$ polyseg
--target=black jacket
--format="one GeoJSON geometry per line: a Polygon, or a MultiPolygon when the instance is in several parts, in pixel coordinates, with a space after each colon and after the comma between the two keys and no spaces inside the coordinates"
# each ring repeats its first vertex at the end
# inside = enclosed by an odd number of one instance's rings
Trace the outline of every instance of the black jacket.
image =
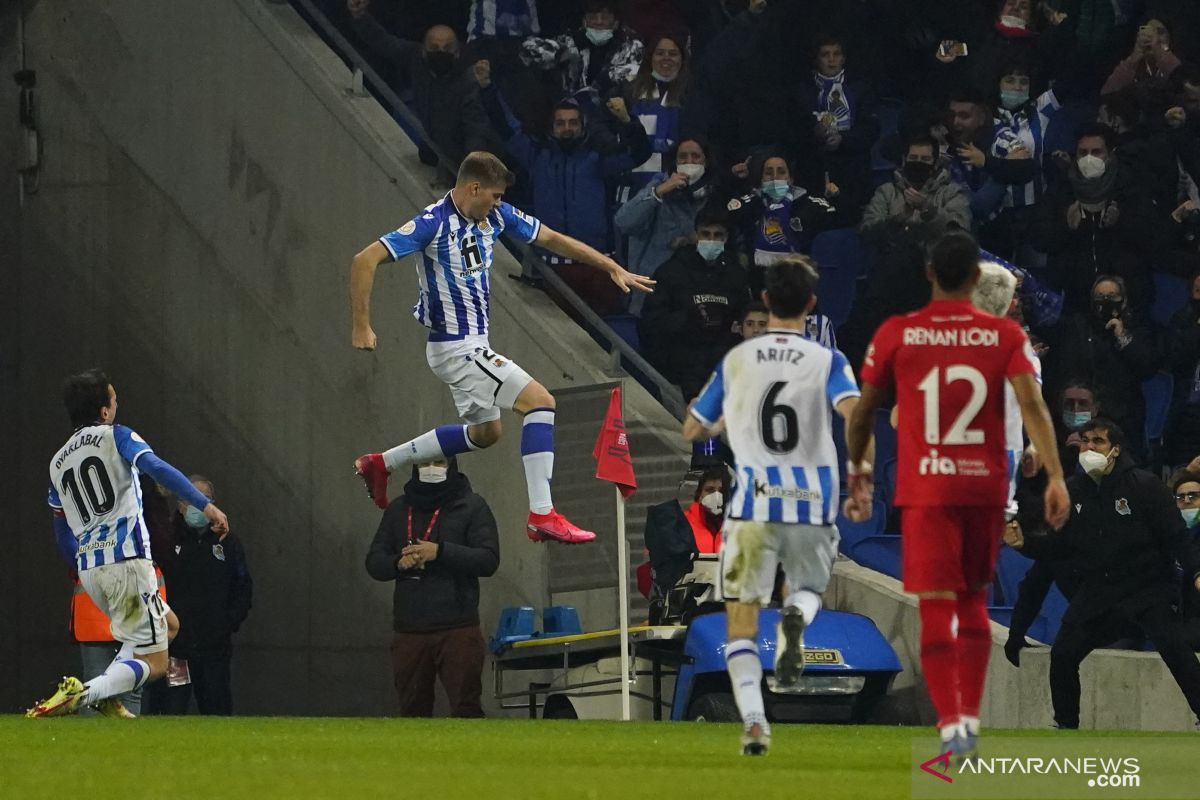
{"type": "Polygon", "coordinates": [[[228,657],[232,651],[231,636],[246,619],[252,604],[252,580],[247,567],[244,549],[236,534],[230,533],[222,541],[209,527],[199,532],[189,527],[179,513],[173,515],[174,555],[161,561],[167,589],[167,601],[180,620],[180,632],[170,646],[171,655],[182,659],[228,657]]]}
{"type": "MultiPolygon", "coordinates": [[[[354,30],[361,39],[372,57],[380,62],[385,79],[397,94],[410,88],[412,95],[412,107],[429,137],[452,159],[459,160],[470,151],[495,149],[496,141],[480,99],[477,83],[458,65],[446,75],[436,75],[427,66],[423,45],[393,36],[369,12],[352,21],[354,30]]],[[[425,163],[434,164],[432,152],[422,147],[422,159],[425,163]]]]}
{"type": "Polygon", "coordinates": [[[394,629],[398,632],[429,632],[479,624],[479,578],[492,576],[499,566],[499,545],[497,523],[485,500],[473,492],[467,478],[452,465],[445,485],[422,484],[414,478],[405,485],[405,493],[392,501],[384,514],[366,557],[366,571],[378,581],[396,581],[393,597],[394,629]],[[419,539],[423,537],[437,508],[440,512],[428,539],[439,545],[437,557],[419,569],[400,571],[397,564],[401,552],[409,540],[409,513],[412,512],[412,538],[419,539]]]}
{"type": "Polygon", "coordinates": [[[732,329],[750,298],[745,270],[730,264],[725,254],[713,262],[706,262],[691,244],[679,249],[656,273],[657,284],[654,293],[648,296],[643,310],[640,332],[643,349],[650,361],[671,381],[681,386],[686,399],[696,395],[719,360],[735,341],[732,329]]]}
{"type": "Polygon", "coordinates": [[[1103,405],[1104,415],[1114,420],[1128,436],[1127,451],[1136,455],[1144,449],[1145,402],[1141,383],[1154,375],[1162,363],[1161,350],[1152,330],[1132,315],[1124,316],[1126,330],[1132,340],[1122,349],[1112,332],[1104,329],[1089,312],[1066,316],[1054,328],[1038,330],[1039,335],[1050,347],[1043,360],[1048,396],[1057,396],[1067,382],[1076,378],[1086,380],[1097,389],[1103,405]]]}
{"type": "Polygon", "coordinates": [[[1085,474],[1077,474],[1066,480],[1071,504],[1069,520],[1061,531],[1026,535],[1023,553],[1036,559],[1069,560],[1078,565],[1080,579],[1063,622],[1079,625],[1104,614],[1115,613],[1127,619],[1158,602],[1169,602],[1176,592],[1175,563],[1182,565],[1185,576],[1200,576],[1200,548],[1188,534],[1170,491],[1154,474],[1135,466],[1129,455],[1121,454],[1112,472],[1098,483],[1085,474]]]}
{"type": "Polygon", "coordinates": [[[1167,365],[1174,378],[1174,391],[1165,442],[1167,463],[1180,464],[1188,462],[1200,452],[1200,304],[1190,302],[1172,317],[1168,328],[1167,365]]]}

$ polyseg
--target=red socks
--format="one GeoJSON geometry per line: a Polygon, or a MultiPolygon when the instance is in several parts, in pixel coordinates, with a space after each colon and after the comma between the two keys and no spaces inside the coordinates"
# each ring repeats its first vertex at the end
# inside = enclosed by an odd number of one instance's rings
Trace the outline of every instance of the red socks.
{"type": "Polygon", "coordinates": [[[958,723],[961,714],[959,703],[958,659],[955,640],[952,634],[952,624],[958,605],[955,599],[929,599],[923,598],[918,601],[921,621],[920,651],[922,667],[927,688],[939,718],[937,723],[939,728],[958,723]]]}
{"type": "Polygon", "coordinates": [[[986,602],[987,594],[985,590],[957,594],[957,654],[960,708],[961,714],[972,717],[978,717],[985,681],[991,646],[990,622],[986,602]]]}

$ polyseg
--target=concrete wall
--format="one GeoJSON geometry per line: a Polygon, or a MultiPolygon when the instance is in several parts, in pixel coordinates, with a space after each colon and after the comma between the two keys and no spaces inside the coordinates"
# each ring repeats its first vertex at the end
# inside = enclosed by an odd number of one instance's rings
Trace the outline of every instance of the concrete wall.
{"type": "MultiPolygon", "coordinates": [[[[76,663],[66,632],[68,586],[53,547],[44,501],[47,459],[69,432],[58,395],[65,374],[95,365],[106,367],[120,391],[121,421],[138,429],[169,462],[214,478],[220,502],[245,543],[256,585],[254,610],[237,643],[235,701],[244,713],[372,714],[394,710],[386,648],[390,629],[390,586],[367,579],[361,561],[378,520],[350,466],[357,453],[396,443],[455,416],[448,394],[426,369],[422,331],[409,316],[415,283],[409,266],[383,268],[376,283],[373,321],[381,344],[373,355],[354,351],[349,345],[348,264],[353,252],[436,198],[411,144],[373,100],[348,95],[349,74],[287,6],[262,1],[42,0],[24,3],[24,61],[37,71],[44,156],[38,192],[18,208],[14,176],[16,89],[0,91],[0,241],[4,291],[0,292],[0,411],[17,435],[0,461],[0,516],[8,559],[0,620],[0,710],[25,706],[76,663]]],[[[518,265],[503,257],[494,268],[493,344],[552,388],[609,381],[604,355],[544,297],[503,278],[518,265]]],[[[524,539],[525,494],[512,418],[503,443],[463,464],[502,522],[502,567],[484,586],[483,624],[490,630],[501,606],[544,601],[543,550],[524,539]]],[[[634,448],[669,464],[648,494],[670,494],[683,451],[667,435],[676,425],[642,390],[631,386],[626,403],[634,448]]],[[[0,73],[18,69],[16,8],[0,16],[0,73]]]]}
{"type": "MultiPolygon", "coordinates": [[[[1156,653],[1109,650],[1099,650],[1090,655],[1081,666],[1081,729],[1124,730],[1193,731],[1195,720],[1178,686],[1156,653]]],[[[826,600],[829,607],[860,613],[872,618],[898,653],[903,667],[879,713],[879,722],[932,725],[937,721],[919,667],[919,618],[915,596],[904,593],[898,581],[842,558],[836,565],[826,600]]],[[[1007,662],[1002,649],[1009,629],[992,622],[993,643],[981,712],[982,723],[989,728],[1048,728],[1054,725],[1049,686],[1049,646],[1023,649],[1019,669],[1007,662]]]]}

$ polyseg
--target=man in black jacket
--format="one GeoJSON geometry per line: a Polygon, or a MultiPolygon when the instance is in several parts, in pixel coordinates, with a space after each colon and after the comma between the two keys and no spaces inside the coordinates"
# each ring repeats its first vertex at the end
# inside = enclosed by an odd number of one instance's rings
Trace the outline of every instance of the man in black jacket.
{"type": "Polygon", "coordinates": [[[436,677],[440,679],[449,700],[451,717],[482,717],[481,698],[485,648],[479,621],[479,578],[493,576],[500,562],[497,523],[485,500],[473,492],[466,476],[458,471],[456,459],[414,466],[412,478],[385,512],[366,558],[366,570],[375,580],[394,581],[393,608],[395,634],[392,646],[395,685],[399,696],[402,716],[432,717],[436,677]]]}
{"type": "Polygon", "coordinates": [[[683,245],[656,273],[656,291],[648,297],[643,310],[640,331],[643,349],[649,359],[667,379],[680,386],[686,400],[698,394],[715,365],[736,340],[733,330],[750,298],[745,270],[733,263],[725,252],[729,234],[728,223],[719,208],[701,209],[696,219],[696,242],[683,245]]]}
{"type": "MultiPolygon", "coordinates": [[[[180,620],[180,632],[170,646],[171,669],[167,677],[154,692],[154,707],[159,713],[185,715],[193,692],[198,712],[203,715],[232,715],[231,671],[232,637],[246,618],[252,604],[252,580],[247,567],[244,549],[235,533],[219,535],[212,530],[201,511],[180,501],[173,517],[174,556],[167,555],[161,562],[172,608],[180,620]],[[178,683],[185,675],[189,682],[178,683]]],[[[215,496],[213,483],[203,476],[195,475],[190,477],[194,486],[211,500],[215,496]]]]}
{"type": "Polygon", "coordinates": [[[1006,537],[1009,543],[1037,559],[1067,559],[1079,564],[1079,581],[1051,651],[1050,682],[1056,722],[1060,728],[1078,728],[1080,700],[1079,666],[1089,653],[1112,639],[1114,622],[1135,621],[1152,640],[1194,712],[1200,717],[1200,662],[1189,647],[1185,632],[1170,601],[1174,592],[1174,566],[1177,560],[1193,585],[1200,589],[1200,549],[1188,536],[1169,489],[1150,472],[1137,468],[1129,457],[1121,453],[1125,435],[1115,423],[1099,417],[1081,429],[1080,473],[1066,481],[1073,512],[1061,532],[1026,537],[1010,529],[1006,537]]]}

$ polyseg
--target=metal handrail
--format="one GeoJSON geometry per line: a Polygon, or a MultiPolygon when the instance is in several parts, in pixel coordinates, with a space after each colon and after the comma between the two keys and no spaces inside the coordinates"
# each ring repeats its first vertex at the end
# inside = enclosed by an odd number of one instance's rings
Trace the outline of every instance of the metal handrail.
{"type": "MultiPolygon", "coordinates": [[[[558,293],[594,330],[607,343],[609,352],[613,354],[615,368],[622,368],[620,361],[624,359],[654,385],[664,407],[678,419],[682,419],[686,410],[686,405],[680,389],[671,383],[619,335],[589,306],[574,292],[549,264],[527,247],[520,247],[508,242],[502,242],[508,248],[515,251],[520,260],[534,269],[542,279],[558,293]]],[[[403,118],[406,124],[420,133],[426,146],[436,154],[440,164],[457,166],[457,162],[446,155],[427,133],[420,121],[387,83],[311,0],[289,0],[295,5],[303,9],[306,16],[317,26],[341,57],[350,63],[356,72],[352,82],[358,84],[360,74],[376,95],[390,105],[394,114],[403,118]]]]}

